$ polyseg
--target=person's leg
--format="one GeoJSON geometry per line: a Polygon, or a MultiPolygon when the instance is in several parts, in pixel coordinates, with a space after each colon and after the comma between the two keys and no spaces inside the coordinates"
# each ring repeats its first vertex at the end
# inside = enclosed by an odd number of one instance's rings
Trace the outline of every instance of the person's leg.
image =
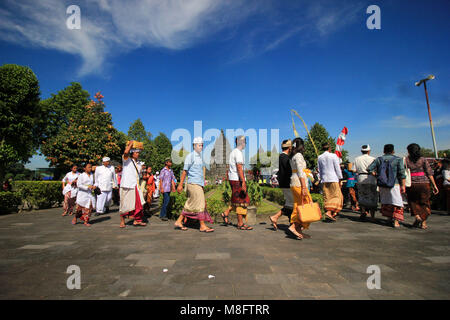
{"type": "Polygon", "coordinates": [[[303,239],[303,236],[301,231],[302,227],[300,223],[294,222],[296,223],[292,223],[288,229],[289,229],[289,231],[293,233],[297,238],[299,240],[303,239]]]}
{"type": "Polygon", "coordinates": [[[204,221],[201,220],[199,221],[200,225],[200,231],[205,232],[211,232],[215,230],[211,228],[210,228],[206,225],[204,221]]]}
{"type": "Polygon", "coordinates": [[[181,213],[178,218],[174,224],[174,225],[176,229],[187,230],[187,228],[183,225],[185,218],[181,213]]]}
{"type": "Polygon", "coordinates": [[[170,193],[168,192],[164,192],[163,195],[163,204],[160,213],[160,218],[163,219],[163,218],[166,219],[167,217],[167,208],[170,198],[170,193]]]}
{"type": "Polygon", "coordinates": [[[102,194],[97,195],[96,208],[96,212],[100,214],[104,213],[104,208],[107,197],[107,193],[105,192],[100,193],[102,194]]]}
{"type": "Polygon", "coordinates": [[[231,224],[229,220],[229,214],[232,209],[232,206],[228,206],[228,207],[221,215],[223,219],[225,224],[227,225],[231,224]]]}
{"type": "Polygon", "coordinates": [[[237,214],[237,219],[238,221],[237,228],[243,230],[252,230],[253,228],[254,227],[250,227],[244,224],[244,222],[243,215],[241,214],[237,214]]]}
{"type": "Polygon", "coordinates": [[[109,208],[111,204],[112,198],[112,190],[110,191],[108,191],[106,196],[106,200],[105,207],[107,213],[109,212],[109,208]]]}
{"type": "Polygon", "coordinates": [[[70,195],[70,191],[68,192],[64,195],[63,212],[62,216],[63,216],[67,215],[69,206],[70,195]]]}

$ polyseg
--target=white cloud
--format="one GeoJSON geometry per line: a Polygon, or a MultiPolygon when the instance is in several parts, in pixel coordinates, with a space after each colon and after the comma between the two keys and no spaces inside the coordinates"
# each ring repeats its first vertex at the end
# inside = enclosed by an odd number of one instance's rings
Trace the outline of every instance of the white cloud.
{"type": "MultiPolygon", "coordinates": [[[[386,120],[382,121],[382,125],[386,127],[401,128],[407,129],[416,128],[422,128],[430,126],[429,120],[421,118],[422,119],[412,118],[408,117],[404,115],[398,115],[386,120]]],[[[433,119],[433,127],[443,127],[450,126],[450,116],[446,115],[443,116],[439,116],[433,119]]]]}
{"type": "Polygon", "coordinates": [[[24,0],[20,1],[4,0],[0,9],[0,39],[25,46],[31,46],[57,50],[81,57],[83,62],[79,72],[80,76],[92,73],[101,73],[109,57],[141,47],[157,47],[172,50],[181,50],[192,46],[225,29],[233,29],[238,37],[243,35],[235,31],[241,23],[258,14],[264,14],[264,18],[257,21],[264,26],[258,30],[271,30],[261,39],[254,39],[261,36],[261,32],[253,32],[257,26],[248,32],[251,36],[247,37],[248,41],[257,41],[259,45],[249,44],[249,56],[274,49],[288,39],[299,34],[317,34],[321,37],[326,36],[353,21],[358,6],[341,3],[338,8],[332,7],[323,1],[317,2],[301,1],[298,6],[299,18],[295,14],[285,21],[285,16],[276,6],[276,0],[236,0],[230,1],[214,0],[82,0],[77,2],[81,9],[81,30],[69,30],[66,26],[67,15],[65,9],[74,2],[66,0],[24,0]]]}

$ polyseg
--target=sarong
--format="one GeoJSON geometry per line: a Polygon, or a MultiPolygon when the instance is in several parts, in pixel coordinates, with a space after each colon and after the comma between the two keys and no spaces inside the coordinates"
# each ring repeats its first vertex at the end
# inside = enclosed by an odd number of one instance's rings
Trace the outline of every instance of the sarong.
{"type": "Polygon", "coordinates": [[[128,216],[133,216],[136,222],[141,222],[143,217],[143,202],[144,204],[142,193],[138,189],[136,185],[134,189],[128,188],[120,188],[120,207],[119,211],[121,217],[128,216]]]}
{"type": "Polygon", "coordinates": [[[343,206],[343,196],[338,182],[330,182],[328,183],[323,183],[323,187],[324,205],[325,211],[329,211],[337,213],[341,211],[343,206]]]}
{"type": "Polygon", "coordinates": [[[349,187],[348,190],[352,207],[358,207],[358,201],[356,196],[356,192],[355,188],[351,187],[349,187]]]}
{"type": "Polygon", "coordinates": [[[383,216],[400,221],[404,220],[403,204],[403,200],[400,191],[400,185],[396,185],[391,188],[380,187],[380,192],[381,208],[381,212],[383,216]]]}
{"type": "Polygon", "coordinates": [[[80,219],[85,222],[88,223],[92,212],[93,210],[92,203],[90,208],[87,208],[80,206],[78,203],[76,207],[75,217],[78,219],[80,219]]]}
{"type": "Polygon", "coordinates": [[[68,191],[64,196],[64,200],[63,209],[65,214],[70,213],[72,213],[74,206],[75,208],[76,201],[76,197],[71,198],[71,191],[68,191]]]}
{"type": "Polygon", "coordinates": [[[378,198],[377,185],[373,184],[369,184],[367,183],[363,184],[358,183],[357,185],[358,191],[358,201],[360,206],[366,209],[377,209],[378,203],[378,198]]]}
{"type": "Polygon", "coordinates": [[[247,208],[250,202],[250,200],[247,192],[242,189],[242,182],[240,181],[229,181],[231,185],[232,190],[231,201],[231,207],[233,211],[235,211],[238,215],[242,215],[246,216],[247,212],[247,208]]]}
{"type": "Polygon", "coordinates": [[[293,194],[290,188],[281,188],[282,191],[285,199],[285,203],[283,208],[281,209],[282,213],[290,218],[292,214],[293,210],[293,202],[294,202],[293,198],[293,194]]]}
{"type": "Polygon", "coordinates": [[[199,185],[193,184],[187,184],[187,200],[181,213],[184,216],[191,219],[213,223],[213,221],[211,217],[207,211],[205,205],[205,199],[203,187],[199,185]]]}
{"type": "Polygon", "coordinates": [[[308,229],[310,224],[311,223],[304,223],[299,219],[298,212],[298,207],[304,205],[302,204],[306,204],[310,203],[309,199],[311,198],[302,196],[301,187],[290,187],[291,191],[294,200],[292,213],[290,218],[290,222],[292,223],[296,223],[301,224],[304,229],[308,229]]]}
{"type": "Polygon", "coordinates": [[[424,222],[431,213],[431,207],[430,203],[431,191],[430,185],[427,183],[412,183],[410,187],[406,188],[408,204],[411,212],[411,216],[419,216],[424,222]]]}

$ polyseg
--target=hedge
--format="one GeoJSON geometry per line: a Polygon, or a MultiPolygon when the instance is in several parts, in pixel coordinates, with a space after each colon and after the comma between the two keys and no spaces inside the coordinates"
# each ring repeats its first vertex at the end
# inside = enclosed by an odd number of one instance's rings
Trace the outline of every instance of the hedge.
{"type": "Polygon", "coordinates": [[[12,212],[17,212],[18,210],[19,205],[21,205],[22,201],[19,193],[17,192],[2,192],[4,191],[0,192],[0,214],[12,212]]]}
{"type": "MultiPolygon", "coordinates": [[[[278,188],[276,188],[262,187],[262,192],[265,199],[272,202],[278,203],[278,204],[283,206],[285,202],[284,196],[282,190],[278,188]]],[[[311,193],[311,197],[313,201],[319,203],[320,209],[321,207],[322,212],[324,212],[324,206],[323,195],[314,193],[311,193]]]]}
{"type": "Polygon", "coordinates": [[[64,197],[62,193],[62,185],[60,181],[13,181],[12,183],[13,191],[17,192],[20,196],[22,200],[22,205],[30,209],[43,209],[50,208],[56,205],[60,205],[63,201],[64,197]]]}
{"type": "MultiPolygon", "coordinates": [[[[177,219],[181,213],[185,204],[187,197],[186,192],[183,191],[182,193],[174,192],[171,193],[169,203],[167,209],[167,217],[170,219],[177,219]]],[[[207,210],[210,214],[214,221],[217,222],[219,217],[222,212],[223,202],[216,199],[207,199],[207,210]]],[[[161,195],[159,202],[161,208],[163,203],[163,198],[161,195]]]]}

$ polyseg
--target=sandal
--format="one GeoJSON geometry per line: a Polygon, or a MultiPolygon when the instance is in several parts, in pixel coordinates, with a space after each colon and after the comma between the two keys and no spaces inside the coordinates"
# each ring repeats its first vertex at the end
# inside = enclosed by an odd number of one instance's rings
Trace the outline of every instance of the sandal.
{"type": "Polygon", "coordinates": [[[179,227],[181,226],[175,226],[174,229],[177,230],[187,231],[189,229],[187,227],[183,226],[179,227]]]}
{"type": "Polygon", "coordinates": [[[273,222],[272,218],[273,217],[269,216],[269,219],[272,225],[276,232],[278,230],[277,225],[277,223],[273,222]]]}
{"type": "Polygon", "coordinates": [[[223,213],[222,212],[221,216],[223,219],[225,225],[230,225],[233,223],[229,222],[229,220],[228,215],[226,215],[223,213]]]}
{"type": "Polygon", "coordinates": [[[210,228],[203,230],[199,230],[199,232],[203,232],[208,233],[214,232],[214,229],[210,228]]]}
{"type": "Polygon", "coordinates": [[[253,230],[253,227],[251,227],[247,225],[243,224],[245,225],[237,226],[238,231],[239,230],[253,230]]]}
{"type": "Polygon", "coordinates": [[[120,224],[119,228],[120,227],[121,228],[125,228],[127,226],[124,224],[120,224]]]}
{"type": "Polygon", "coordinates": [[[132,224],[135,226],[146,226],[147,224],[143,222],[138,222],[136,221],[132,224]]]}
{"type": "Polygon", "coordinates": [[[327,214],[325,214],[326,218],[330,219],[329,220],[335,221],[337,220],[333,217],[327,214]]]}
{"type": "Polygon", "coordinates": [[[299,232],[299,235],[295,234],[290,228],[287,229],[294,235],[297,240],[302,240],[303,238],[303,237],[299,232]]]}

